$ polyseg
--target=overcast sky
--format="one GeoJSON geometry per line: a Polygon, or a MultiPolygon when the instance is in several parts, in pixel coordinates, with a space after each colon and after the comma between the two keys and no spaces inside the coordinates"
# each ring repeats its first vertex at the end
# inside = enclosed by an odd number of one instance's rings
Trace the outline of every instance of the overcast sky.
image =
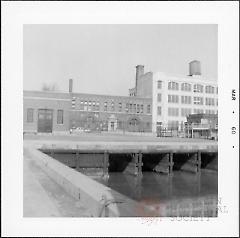
{"type": "Polygon", "coordinates": [[[41,90],[43,83],[56,84],[59,91],[68,91],[68,79],[73,78],[73,92],[118,95],[128,95],[128,89],[135,86],[135,66],[142,63],[145,67],[145,72],[150,71],[155,72],[159,71],[177,74],[188,75],[188,63],[192,60],[200,60],[202,69],[203,76],[217,79],[217,25],[24,25],[23,33],[24,45],[23,49],[24,77],[24,90],[41,90]]]}

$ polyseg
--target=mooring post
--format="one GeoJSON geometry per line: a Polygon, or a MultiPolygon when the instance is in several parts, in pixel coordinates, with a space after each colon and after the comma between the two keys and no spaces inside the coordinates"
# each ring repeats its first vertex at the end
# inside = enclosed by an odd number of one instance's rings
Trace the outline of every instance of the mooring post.
{"type": "Polygon", "coordinates": [[[103,163],[103,175],[104,177],[108,177],[109,176],[108,172],[109,160],[109,155],[108,151],[106,151],[104,152],[103,163]]]}

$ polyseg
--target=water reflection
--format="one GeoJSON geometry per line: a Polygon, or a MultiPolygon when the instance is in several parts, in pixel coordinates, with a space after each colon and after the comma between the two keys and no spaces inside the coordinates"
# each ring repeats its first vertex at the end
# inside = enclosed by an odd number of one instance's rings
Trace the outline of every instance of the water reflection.
{"type": "Polygon", "coordinates": [[[173,175],[169,176],[152,172],[143,172],[143,177],[139,178],[132,175],[114,172],[109,174],[110,175],[108,179],[103,179],[99,177],[95,177],[94,179],[103,184],[141,203],[154,207],[154,209],[159,209],[160,215],[169,216],[177,216],[181,215],[190,216],[216,216],[217,196],[218,191],[217,180],[217,173],[210,172],[202,170],[199,174],[190,173],[179,171],[174,171],[173,175]]]}

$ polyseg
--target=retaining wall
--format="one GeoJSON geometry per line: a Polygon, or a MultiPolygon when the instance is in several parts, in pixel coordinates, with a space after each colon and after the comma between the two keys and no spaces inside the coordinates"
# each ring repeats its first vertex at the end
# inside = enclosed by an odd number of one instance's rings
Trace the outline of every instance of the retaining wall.
{"type": "Polygon", "coordinates": [[[42,169],[57,183],[68,193],[76,199],[80,201],[84,206],[88,208],[89,216],[96,217],[102,216],[117,217],[141,216],[142,213],[145,216],[157,216],[150,208],[143,205],[107,187],[72,169],[66,166],[45,154],[32,147],[24,146],[24,155],[32,159],[42,169]]]}

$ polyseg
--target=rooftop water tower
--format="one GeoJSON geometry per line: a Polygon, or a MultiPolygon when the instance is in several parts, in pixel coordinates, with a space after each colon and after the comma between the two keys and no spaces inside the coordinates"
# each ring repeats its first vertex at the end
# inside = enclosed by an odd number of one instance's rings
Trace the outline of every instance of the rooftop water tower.
{"type": "Polygon", "coordinates": [[[191,61],[189,64],[189,74],[190,76],[197,75],[201,75],[201,65],[200,61],[194,60],[195,61],[191,61]]]}

